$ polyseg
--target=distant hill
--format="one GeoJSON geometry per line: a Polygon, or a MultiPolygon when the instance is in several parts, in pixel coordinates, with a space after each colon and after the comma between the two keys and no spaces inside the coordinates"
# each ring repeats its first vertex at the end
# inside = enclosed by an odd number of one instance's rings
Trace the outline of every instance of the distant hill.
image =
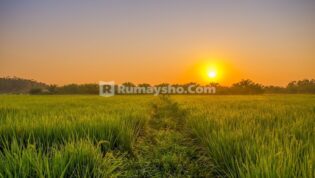
{"type": "Polygon", "coordinates": [[[48,85],[44,83],[35,81],[34,80],[24,79],[16,77],[3,77],[1,78],[0,79],[0,93],[10,93],[17,94],[21,93],[22,94],[29,93],[31,89],[37,88],[40,89],[44,89],[48,87],[48,85]]]}

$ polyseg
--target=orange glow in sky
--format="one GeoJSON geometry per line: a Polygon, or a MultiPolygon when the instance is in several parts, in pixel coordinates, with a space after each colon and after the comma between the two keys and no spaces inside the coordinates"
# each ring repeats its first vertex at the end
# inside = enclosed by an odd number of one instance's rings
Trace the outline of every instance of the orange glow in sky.
{"type": "Polygon", "coordinates": [[[315,25],[314,21],[315,13],[315,1],[293,1],[287,2],[267,0],[263,1],[216,1],[205,1],[199,2],[182,0],[166,1],[143,1],[142,3],[113,1],[27,1],[23,3],[14,3],[10,1],[0,1],[0,22],[1,26],[0,35],[0,77],[7,76],[16,76],[56,84],[81,83],[96,83],[100,81],[113,81],[120,83],[128,81],[136,83],[174,83],[197,82],[203,83],[217,82],[223,85],[229,85],[242,79],[251,79],[262,84],[285,85],[290,81],[308,78],[315,78],[315,25]]]}

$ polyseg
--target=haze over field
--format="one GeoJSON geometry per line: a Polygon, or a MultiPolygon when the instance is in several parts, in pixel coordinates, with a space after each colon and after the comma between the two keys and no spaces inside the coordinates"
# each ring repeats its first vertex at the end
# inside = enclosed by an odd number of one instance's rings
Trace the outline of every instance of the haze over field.
{"type": "Polygon", "coordinates": [[[110,80],[114,80],[118,83],[129,81],[137,83],[145,82],[153,84],[164,82],[174,83],[195,82],[205,83],[212,80],[205,76],[214,71],[206,71],[208,66],[218,65],[216,82],[227,86],[243,78],[249,78],[262,84],[284,85],[293,80],[308,78],[315,78],[315,27],[314,23],[315,11],[315,1],[305,0],[297,1],[289,0],[271,1],[185,1],[181,0],[167,1],[82,1],[28,1],[0,1],[0,20],[1,24],[0,37],[0,76],[15,76],[34,79],[47,83],[63,84],[70,83],[87,83],[110,80]]]}

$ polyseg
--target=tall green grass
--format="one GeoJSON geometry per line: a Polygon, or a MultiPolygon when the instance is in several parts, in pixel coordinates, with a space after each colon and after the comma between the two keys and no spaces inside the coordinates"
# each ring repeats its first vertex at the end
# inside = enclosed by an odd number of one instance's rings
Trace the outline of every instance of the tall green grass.
{"type": "Polygon", "coordinates": [[[278,95],[265,96],[227,96],[205,97],[177,98],[190,112],[189,118],[187,122],[192,134],[199,139],[202,144],[207,147],[208,153],[214,164],[215,168],[215,172],[218,176],[231,177],[303,177],[307,178],[315,176],[315,154],[314,150],[315,142],[315,97],[304,95],[278,95]]]}
{"type": "Polygon", "coordinates": [[[170,173],[177,173],[176,170],[186,170],[179,175],[187,175],[196,176],[198,162],[187,164],[199,155],[194,150],[200,146],[206,148],[207,155],[212,162],[207,175],[214,175],[218,177],[315,177],[315,95],[272,95],[250,96],[176,96],[157,100],[150,96],[118,96],[107,98],[95,96],[28,96],[0,95],[0,177],[102,177],[135,176],[143,169],[146,175],[160,175],[156,171],[165,169],[170,173]],[[151,144],[150,128],[160,130],[163,134],[154,138],[151,144]],[[143,153],[138,165],[131,165],[135,157],[134,151],[143,153]],[[143,144],[140,139],[136,141],[139,136],[148,140],[148,144],[143,144]],[[152,167],[152,165],[162,165],[167,167],[152,167]],[[190,144],[182,144],[185,139],[190,144]],[[127,170],[131,168],[137,168],[137,170],[127,170]],[[197,144],[190,147],[192,143],[197,144]]]}
{"type": "Polygon", "coordinates": [[[148,101],[144,100],[140,101],[133,97],[109,99],[109,98],[78,96],[1,96],[2,101],[0,105],[0,116],[1,120],[0,131],[0,140],[9,141],[13,139],[17,139],[19,143],[25,143],[30,142],[46,148],[53,145],[63,144],[73,140],[88,139],[96,143],[100,141],[108,141],[110,148],[118,148],[130,151],[137,136],[144,125],[147,115],[144,107],[140,107],[148,101]]]}
{"type": "Polygon", "coordinates": [[[119,169],[124,163],[122,156],[115,156],[110,151],[103,155],[99,146],[94,147],[94,144],[86,140],[75,142],[70,141],[60,148],[61,147],[53,147],[51,151],[47,154],[42,148],[35,145],[29,144],[25,147],[21,147],[15,139],[11,144],[7,144],[0,153],[0,177],[45,177],[49,178],[56,177],[115,177],[120,175],[119,169]]]}
{"type": "Polygon", "coordinates": [[[5,177],[97,177],[108,177],[110,172],[114,177],[113,171],[120,166],[120,159],[113,159],[113,165],[108,163],[108,153],[112,150],[119,150],[121,153],[126,152],[132,153],[132,149],[136,139],[146,123],[148,111],[146,107],[150,101],[149,97],[142,97],[140,101],[137,97],[124,97],[106,98],[94,96],[0,96],[0,176],[5,177]]]}

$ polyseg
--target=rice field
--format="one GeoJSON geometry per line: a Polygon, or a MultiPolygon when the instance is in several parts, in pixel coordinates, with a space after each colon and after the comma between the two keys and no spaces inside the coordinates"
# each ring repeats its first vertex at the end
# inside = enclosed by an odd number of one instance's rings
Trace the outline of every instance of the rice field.
{"type": "Polygon", "coordinates": [[[288,95],[283,96],[271,95],[269,96],[232,96],[212,97],[206,98],[202,97],[185,99],[185,106],[192,111],[188,120],[188,126],[193,135],[207,148],[210,157],[215,167],[214,171],[217,176],[238,177],[315,177],[315,154],[314,150],[315,140],[315,97],[307,95],[302,96],[288,95]]]}
{"type": "Polygon", "coordinates": [[[315,95],[268,95],[246,96],[173,96],[169,97],[139,96],[116,96],[107,98],[96,96],[54,96],[0,95],[0,177],[303,177],[307,178],[315,176],[315,155],[314,151],[315,141],[315,95]]]}

